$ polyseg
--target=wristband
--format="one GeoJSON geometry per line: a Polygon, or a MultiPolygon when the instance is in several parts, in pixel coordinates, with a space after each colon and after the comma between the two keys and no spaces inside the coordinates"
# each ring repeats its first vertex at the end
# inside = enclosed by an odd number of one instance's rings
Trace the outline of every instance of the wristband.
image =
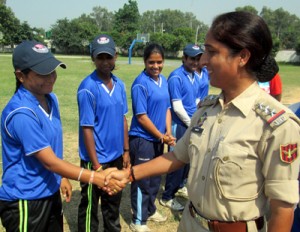
{"type": "Polygon", "coordinates": [[[91,166],[93,167],[93,170],[98,171],[99,168],[101,168],[99,171],[102,169],[102,165],[100,164],[96,165],[95,167],[95,165],[91,166]]]}
{"type": "Polygon", "coordinates": [[[129,152],[129,149],[124,149],[124,152],[129,152]]]}
{"type": "Polygon", "coordinates": [[[80,181],[84,168],[81,168],[78,178],[78,181],[80,181]]]}
{"type": "Polygon", "coordinates": [[[94,177],[94,175],[95,171],[91,171],[90,179],[89,180],[89,184],[92,184],[94,177]]]}
{"type": "Polygon", "coordinates": [[[130,168],[129,181],[131,182],[136,181],[134,173],[134,170],[132,166],[130,168]]]}
{"type": "Polygon", "coordinates": [[[101,164],[99,168],[94,171],[99,172],[103,169],[103,166],[101,164]]]}

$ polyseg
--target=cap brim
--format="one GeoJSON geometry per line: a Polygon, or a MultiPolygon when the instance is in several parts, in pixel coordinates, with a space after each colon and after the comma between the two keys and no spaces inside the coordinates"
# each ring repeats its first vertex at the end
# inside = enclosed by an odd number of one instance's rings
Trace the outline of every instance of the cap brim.
{"type": "Polygon", "coordinates": [[[105,48],[107,49],[100,48],[102,49],[95,49],[93,52],[93,57],[97,57],[98,55],[103,53],[108,54],[112,56],[115,56],[116,51],[113,49],[105,48]]]}
{"type": "Polygon", "coordinates": [[[53,57],[51,57],[47,59],[36,65],[32,67],[30,67],[31,70],[41,75],[47,75],[51,73],[59,66],[65,69],[66,67],[66,65],[60,61],[53,57]]]}
{"type": "Polygon", "coordinates": [[[196,53],[184,53],[188,56],[191,57],[195,57],[201,54],[203,54],[203,52],[200,52],[196,53]]]}

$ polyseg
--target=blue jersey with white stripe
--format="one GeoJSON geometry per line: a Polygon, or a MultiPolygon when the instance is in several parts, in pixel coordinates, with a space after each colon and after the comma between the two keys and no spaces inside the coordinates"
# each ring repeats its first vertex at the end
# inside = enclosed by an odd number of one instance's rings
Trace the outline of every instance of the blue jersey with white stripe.
{"type": "Polygon", "coordinates": [[[81,160],[90,161],[84,142],[82,126],[93,127],[94,133],[95,146],[98,160],[101,163],[106,163],[115,160],[123,154],[124,138],[124,116],[128,110],[125,86],[121,80],[112,74],[111,75],[113,83],[113,89],[109,91],[102,81],[98,78],[96,70],[85,78],[80,85],[78,89],[77,97],[79,113],[79,153],[81,160]]]}
{"type": "MultiPolygon", "coordinates": [[[[168,81],[168,87],[171,101],[181,101],[185,110],[190,118],[191,118],[197,108],[197,101],[201,100],[207,95],[208,91],[208,85],[206,91],[205,84],[197,73],[193,71],[193,78],[185,69],[183,65],[173,71],[169,76],[168,81]],[[202,93],[203,89],[205,91],[202,93]]],[[[179,124],[184,125],[184,124],[176,114],[173,109],[171,109],[172,115],[172,119],[175,123],[179,124]]]]}
{"type": "Polygon", "coordinates": [[[2,185],[0,189],[0,199],[10,201],[19,199],[32,200],[51,196],[59,190],[61,179],[59,175],[47,170],[33,154],[50,146],[58,158],[62,159],[63,153],[62,129],[58,102],[56,96],[52,93],[46,96],[51,110],[49,114],[43,110],[38,101],[32,94],[21,85],[21,86],[11,99],[2,112],[1,121],[2,151],[3,172],[2,181],[2,185]]]}
{"type": "Polygon", "coordinates": [[[166,113],[170,106],[170,100],[168,90],[168,84],[166,78],[162,75],[160,75],[157,82],[151,78],[144,70],[135,80],[132,85],[131,90],[132,105],[133,115],[129,135],[134,136],[138,136],[150,141],[159,141],[155,137],[143,128],[140,124],[137,119],[137,115],[146,114],[159,131],[163,134],[166,132],[166,113]]]}

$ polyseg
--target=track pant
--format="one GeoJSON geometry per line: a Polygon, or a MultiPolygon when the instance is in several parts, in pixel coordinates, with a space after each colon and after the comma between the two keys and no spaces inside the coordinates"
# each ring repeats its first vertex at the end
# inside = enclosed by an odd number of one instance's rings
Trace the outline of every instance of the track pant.
{"type": "Polygon", "coordinates": [[[2,225],[4,226],[7,232],[54,232],[63,232],[63,221],[62,204],[59,190],[53,196],[36,200],[27,200],[5,201],[0,201],[0,216],[2,221],[2,225]]]}
{"type": "MultiPolygon", "coordinates": [[[[100,189],[95,185],[84,183],[80,183],[81,189],[81,201],[78,208],[78,232],[98,232],[99,223],[98,214],[99,199],[101,196],[101,207],[104,226],[104,232],[117,232],[121,231],[121,228],[119,214],[119,209],[121,201],[122,195],[122,191],[112,196],[109,195],[105,192],[100,189]]],[[[111,167],[116,167],[121,170],[123,166],[123,159],[121,155],[119,158],[111,162],[104,164],[102,164],[104,169],[111,167]]],[[[92,170],[92,163],[81,160],[81,167],[83,167],[92,170]]]]}
{"type": "MultiPolygon", "coordinates": [[[[160,187],[161,176],[145,178],[144,179],[131,183],[131,204],[133,215],[132,219],[133,223],[138,225],[142,225],[146,224],[148,217],[154,214],[156,210],[155,201],[158,192],[160,187]]],[[[139,137],[130,136],[129,141],[130,146],[130,150],[131,164],[134,165],[144,163],[157,157],[163,154],[164,145],[159,142],[152,142],[139,137]]]]}
{"type": "MultiPolygon", "coordinates": [[[[165,200],[170,200],[174,198],[175,197],[175,193],[177,192],[179,188],[183,187],[184,180],[187,178],[189,169],[189,164],[188,164],[184,166],[184,167],[177,170],[166,175],[165,185],[165,189],[162,195],[162,199],[165,200]]],[[[172,122],[172,133],[176,138],[177,141],[183,136],[187,128],[187,127],[180,124],[175,124],[177,123],[172,122]]],[[[169,150],[172,150],[172,147],[170,147],[169,150]]]]}

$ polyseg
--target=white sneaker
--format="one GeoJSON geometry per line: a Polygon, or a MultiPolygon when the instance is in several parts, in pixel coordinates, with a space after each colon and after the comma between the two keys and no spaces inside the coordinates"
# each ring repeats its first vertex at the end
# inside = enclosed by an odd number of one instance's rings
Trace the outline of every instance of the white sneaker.
{"type": "Polygon", "coordinates": [[[164,216],[157,211],[154,213],[154,214],[149,217],[148,217],[147,221],[162,222],[164,222],[168,219],[166,218],[168,217],[164,216]]]}
{"type": "Polygon", "coordinates": [[[130,226],[129,226],[131,231],[136,232],[151,232],[151,229],[146,225],[137,225],[131,222],[130,226]]]}
{"type": "Polygon", "coordinates": [[[174,198],[175,199],[167,200],[160,199],[160,204],[171,209],[175,211],[180,211],[184,210],[184,206],[182,205],[174,198]]]}
{"type": "Polygon", "coordinates": [[[178,190],[175,195],[176,196],[186,197],[187,199],[188,195],[188,192],[186,187],[185,187],[178,189],[178,190]]]}

